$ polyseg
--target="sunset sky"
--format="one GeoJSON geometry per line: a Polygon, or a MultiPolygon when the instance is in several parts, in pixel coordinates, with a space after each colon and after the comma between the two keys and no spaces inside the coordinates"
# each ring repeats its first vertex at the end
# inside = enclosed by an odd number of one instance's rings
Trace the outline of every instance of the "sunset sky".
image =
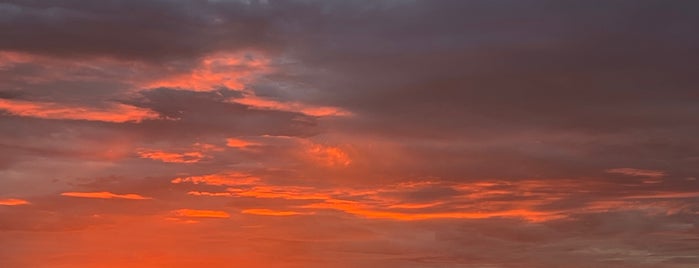
{"type": "Polygon", "coordinates": [[[437,0],[274,1],[270,0],[127,1],[123,0],[0,1],[0,267],[176,267],[331,267],[602,268],[699,268],[699,14],[699,1],[437,0]]]}

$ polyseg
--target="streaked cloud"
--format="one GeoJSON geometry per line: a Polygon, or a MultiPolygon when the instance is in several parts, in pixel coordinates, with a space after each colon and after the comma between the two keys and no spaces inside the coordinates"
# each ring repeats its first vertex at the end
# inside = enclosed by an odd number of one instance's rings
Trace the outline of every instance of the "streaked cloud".
{"type": "Polygon", "coordinates": [[[0,205],[5,206],[11,206],[26,205],[30,204],[30,202],[26,200],[14,198],[0,198],[0,205]]]}
{"type": "Polygon", "coordinates": [[[341,108],[328,106],[317,106],[295,102],[283,102],[275,100],[262,98],[251,94],[249,95],[245,95],[241,98],[234,98],[230,100],[231,102],[245,105],[253,109],[272,110],[296,112],[311,116],[321,117],[336,116],[351,116],[352,113],[341,108]]]}
{"type": "Polygon", "coordinates": [[[198,176],[180,177],[172,179],[171,181],[173,184],[188,183],[196,184],[219,185],[241,185],[254,184],[258,182],[259,178],[253,175],[245,173],[239,172],[227,172],[229,173],[214,174],[198,176]]]}
{"type": "Polygon", "coordinates": [[[200,152],[185,152],[181,153],[146,150],[137,152],[140,158],[144,158],[161,161],[168,163],[194,163],[198,162],[204,158],[204,154],[200,152]]]}
{"type": "Polygon", "coordinates": [[[226,139],[226,146],[234,148],[243,149],[252,146],[256,146],[260,144],[258,143],[249,141],[241,139],[235,138],[230,138],[226,139]]]}
{"type": "Polygon", "coordinates": [[[117,194],[109,192],[64,192],[60,195],[70,197],[88,198],[107,199],[119,199],[138,200],[142,200],[153,199],[150,197],[145,197],[138,194],[117,194]]]}
{"type": "Polygon", "coordinates": [[[697,219],[699,191],[699,127],[696,65],[699,48],[699,1],[567,2],[555,1],[401,1],[385,0],[333,1],[25,1],[9,0],[0,4],[0,195],[0,267],[176,267],[392,267],[682,268],[699,266],[697,219]]]}
{"type": "Polygon", "coordinates": [[[665,172],[664,171],[656,170],[638,169],[632,168],[613,168],[615,169],[611,169],[605,170],[609,173],[612,173],[625,175],[630,176],[646,177],[655,178],[660,178],[666,176],[665,172]]]}
{"type": "Polygon", "coordinates": [[[104,108],[79,106],[47,102],[36,102],[7,99],[0,99],[0,110],[3,110],[13,115],[27,117],[32,117],[46,119],[75,120],[97,121],[118,123],[133,122],[140,122],[144,120],[159,118],[159,115],[153,111],[123,104],[111,104],[104,108]]]}
{"type": "Polygon", "coordinates": [[[181,217],[204,218],[222,218],[220,219],[230,218],[230,216],[226,211],[211,210],[187,209],[178,209],[171,212],[175,216],[181,217]]]}
{"type": "Polygon", "coordinates": [[[281,211],[266,209],[246,209],[241,211],[241,213],[248,214],[258,215],[269,216],[288,216],[299,215],[308,214],[308,213],[293,211],[281,211]]]}

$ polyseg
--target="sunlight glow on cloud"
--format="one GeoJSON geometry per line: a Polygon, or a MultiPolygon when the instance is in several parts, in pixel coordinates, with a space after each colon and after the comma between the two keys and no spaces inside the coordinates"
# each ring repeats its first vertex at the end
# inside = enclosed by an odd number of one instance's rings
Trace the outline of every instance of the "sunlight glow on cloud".
{"type": "Polygon", "coordinates": [[[250,174],[239,172],[227,172],[229,173],[214,174],[198,176],[181,177],[170,180],[172,184],[186,183],[214,185],[238,185],[255,184],[260,180],[259,177],[254,176],[250,174]]]}
{"type": "Polygon", "coordinates": [[[8,198],[4,199],[0,199],[0,206],[9,206],[26,205],[31,203],[27,201],[22,199],[11,198],[8,198]]]}
{"type": "Polygon", "coordinates": [[[141,151],[137,152],[140,158],[145,158],[149,159],[156,160],[168,163],[194,163],[198,162],[204,158],[204,154],[200,152],[188,152],[180,153],[168,152],[151,150],[149,151],[141,151]]]}
{"type": "Polygon", "coordinates": [[[307,151],[311,158],[317,162],[327,166],[338,166],[345,167],[350,165],[352,161],[348,154],[344,150],[339,147],[333,146],[328,146],[319,144],[307,143],[307,151]]]}
{"type": "Polygon", "coordinates": [[[233,148],[244,149],[251,146],[261,145],[258,143],[249,141],[241,139],[235,138],[230,138],[226,139],[226,146],[233,148]]]}
{"type": "Polygon", "coordinates": [[[353,114],[338,107],[322,106],[316,106],[305,104],[298,102],[283,102],[256,96],[252,94],[248,94],[241,98],[234,98],[230,100],[231,102],[245,105],[255,109],[268,110],[276,110],[281,111],[296,112],[311,116],[319,117],[338,116],[350,116],[353,114]]]}
{"type": "Polygon", "coordinates": [[[288,216],[299,215],[310,214],[308,213],[293,211],[282,211],[266,209],[246,209],[241,211],[241,213],[246,214],[260,215],[267,216],[288,216]]]}
{"type": "Polygon", "coordinates": [[[268,72],[269,60],[258,54],[245,52],[239,53],[218,53],[207,56],[200,60],[198,65],[191,72],[175,75],[147,83],[141,86],[147,88],[174,88],[183,90],[202,91],[211,91],[223,87],[233,90],[244,90],[246,81],[252,80],[255,76],[268,72]]]}
{"type": "Polygon", "coordinates": [[[226,218],[230,218],[230,214],[224,211],[212,210],[185,209],[180,209],[172,211],[173,215],[180,217],[204,218],[218,218],[222,219],[226,218]]]}
{"type": "Polygon", "coordinates": [[[60,194],[63,196],[73,197],[86,198],[113,199],[119,199],[138,200],[142,200],[153,199],[150,197],[146,197],[136,194],[117,194],[109,192],[65,192],[60,194]]]}
{"type": "Polygon", "coordinates": [[[34,102],[18,100],[4,99],[0,99],[0,109],[17,116],[31,117],[47,119],[81,120],[111,122],[116,123],[133,122],[137,123],[149,119],[155,119],[160,118],[158,114],[150,110],[123,104],[113,104],[106,108],[88,107],[62,104],[49,102],[34,102]]]}
{"type": "Polygon", "coordinates": [[[433,1],[204,0],[10,1],[0,4],[0,267],[248,267],[361,268],[365,267],[576,268],[699,268],[699,91],[695,65],[699,60],[699,1],[433,1]]]}

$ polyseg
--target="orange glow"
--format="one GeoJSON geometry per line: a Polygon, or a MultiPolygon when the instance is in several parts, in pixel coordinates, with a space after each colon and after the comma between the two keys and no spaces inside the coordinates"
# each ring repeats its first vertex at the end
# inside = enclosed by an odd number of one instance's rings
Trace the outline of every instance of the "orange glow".
{"type": "Polygon", "coordinates": [[[258,97],[253,94],[249,94],[241,98],[237,98],[231,99],[231,102],[245,105],[255,109],[284,111],[301,113],[310,116],[320,117],[333,116],[348,116],[352,115],[351,113],[338,107],[322,106],[316,106],[305,104],[298,102],[284,102],[258,97]]]}
{"type": "Polygon", "coordinates": [[[162,87],[196,91],[208,91],[215,90],[220,87],[224,87],[235,90],[243,90],[245,87],[245,82],[252,79],[257,75],[267,72],[269,68],[269,60],[258,55],[251,57],[249,53],[220,53],[218,54],[210,55],[202,59],[197,67],[188,73],[175,75],[154,81],[146,83],[142,86],[146,88],[158,88],[162,87]]]}
{"type": "Polygon", "coordinates": [[[0,199],[0,206],[13,206],[24,205],[31,204],[27,201],[22,199],[8,198],[10,199],[0,199]]]}
{"type": "Polygon", "coordinates": [[[191,191],[187,193],[188,195],[199,196],[224,196],[228,197],[232,196],[232,194],[227,192],[207,192],[195,191],[191,191]]]}
{"type": "Polygon", "coordinates": [[[257,183],[260,179],[259,178],[246,173],[236,172],[230,172],[228,173],[218,174],[214,174],[199,176],[182,177],[171,180],[171,183],[177,184],[182,183],[189,182],[194,184],[221,185],[246,185],[253,184],[257,183]]]}
{"type": "Polygon", "coordinates": [[[63,196],[73,197],[88,198],[111,199],[119,199],[138,200],[142,200],[151,199],[153,198],[143,196],[136,194],[116,194],[109,192],[65,192],[60,194],[63,196]]]}
{"type": "Polygon", "coordinates": [[[309,154],[316,162],[321,163],[327,166],[349,166],[352,162],[352,161],[347,153],[338,147],[330,146],[326,146],[318,144],[308,144],[307,151],[309,154]]]}
{"type": "Polygon", "coordinates": [[[194,163],[198,162],[204,158],[204,154],[200,152],[195,152],[175,153],[159,151],[140,151],[136,153],[138,153],[139,157],[144,158],[161,161],[168,163],[194,163]]]}
{"type": "MultiPolygon", "coordinates": [[[[562,218],[566,216],[565,211],[555,211],[539,210],[534,208],[562,199],[567,192],[557,195],[545,194],[550,187],[545,182],[532,180],[513,183],[495,181],[452,184],[433,181],[405,182],[378,188],[362,189],[321,189],[310,187],[268,185],[259,180],[249,182],[242,187],[229,187],[225,193],[217,193],[190,191],[188,195],[199,196],[247,197],[263,199],[308,200],[321,201],[296,207],[306,210],[330,209],[368,218],[378,218],[400,220],[420,220],[444,218],[467,219],[478,219],[500,217],[518,218],[535,222],[562,218]],[[388,198],[393,192],[412,191],[431,187],[449,187],[461,193],[445,199],[425,203],[405,202],[398,198],[388,198]],[[517,200],[521,196],[528,196],[527,200],[517,200]],[[490,200],[497,197],[503,201],[490,200]]],[[[259,210],[278,211],[273,208],[255,208],[252,213],[259,210]]]]}
{"type": "Polygon", "coordinates": [[[206,210],[186,209],[180,209],[172,211],[173,215],[180,217],[206,218],[230,218],[230,216],[227,212],[223,211],[213,210],[206,210]]]}
{"type": "Polygon", "coordinates": [[[286,216],[299,215],[310,214],[308,213],[299,212],[293,211],[281,211],[266,209],[246,209],[241,211],[241,213],[246,214],[260,215],[269,216],[286,216]]]}
{"type": "Polygon", "coordinates": [[[225,150],[223,148],[213,144],[203,143],[195,143],[194,142],[193,147],[197,149],[205,152],[212,151],[216,152],[225,150]]]}
{"type": "Polygon", "coordinates": [[[234,138],[230,138],[226,139],[226,145],[229,147],[243,149],[250,146],[255,146],[260,144],[258,143],[252,142],[240,139],[234,138]]]}
{"type": "Polygon", "coordinates": [[[326,194],[320,193],[314,193],[315,189],[311,188],[297,187],[285,187],[281,186],[277,187],[273,186],[256,186],[251,189],[234,193],[238,196],[261,198],[276,198],[294,200],[302,200],[325,199],[330,198],[330,196],[326,194]]]}
{"type": "Polygon", "coordinates": [[[106,108],[87,107],[71,105],[67,105],[49,102],[35,102],[16,100],[0,99],[0,110],[4,110],[13,115],[49,119],[81,120],[111,122],[117,123],[132,122],[140,122],[147,119],[157,119],[160,115],[150,110],[123,104],[113,104],[106,108]]]}
{"type": "Polygon", "coordinates": [[[440,212],[424,213],[416,212],[412,213],[388,211],[383,210],[373,209],[364,204],[356,202],[340,200],[329,200],[325,202],[306,205],[299,207],[307,209],[330,209],[342,211],[351,214],[368,218],[380,218],[396,220],[421,220],[446,218],[463,219],[480,219],[498,217],[508,217],[521,218],[530,221],[544,221],[563,217],[563,215],[557,215],[557,213],[545,212],[540,212],[524,209],[520,209],[486,212],[440,212]]]}

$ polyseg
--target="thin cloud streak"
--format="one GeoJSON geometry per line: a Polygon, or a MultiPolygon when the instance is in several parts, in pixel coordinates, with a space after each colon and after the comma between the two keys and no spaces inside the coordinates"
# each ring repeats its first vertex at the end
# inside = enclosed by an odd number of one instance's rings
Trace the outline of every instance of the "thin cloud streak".
{"type": "Polygon", "coordinates": [[[13,206],[26,205],[30,204],[30,202],[26,200],[14,198],[0,198],[0,205],[3,206],[13,206]]]}
{"type": "Polygon", "coordinates": [[[138,194],[117,194],[109,192],[64,192],[60,195],[70,197],[86,198],[109,199],[116,199],[139,200],[144,200],[153,199],[150,197],[145,197],[138,194]]]}
{"type": "Polygon", "coordinates": [[[153,111],[123,104],[112,104],[107,108],[102,108],[78,106],[47,102],[36,102],[4,99],[0,99],[0,110],[4,110],[10,114],[18,116],[39,118],[46,119],[69,120],[76,120],[97,121],[119,123],[132,122],[137,123],[146,120],[158,119],[159,115],[153,111]]]}

